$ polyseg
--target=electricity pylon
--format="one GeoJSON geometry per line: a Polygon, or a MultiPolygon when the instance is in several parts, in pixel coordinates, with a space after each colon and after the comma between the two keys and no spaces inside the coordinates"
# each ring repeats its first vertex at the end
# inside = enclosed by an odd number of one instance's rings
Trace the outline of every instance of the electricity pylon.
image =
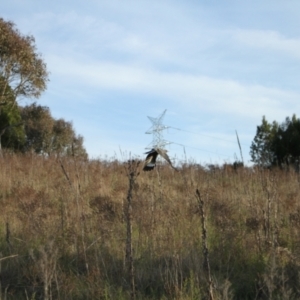
{"type": "Polygon", "coordinates": [[[167,110],[164,110],[164,111],[158,118],[148,117],[152,123],[153,124],[151,128],[147,131],[146,130],[146,134],[153,134],[153,139],[151,144],[145,149],[160,148],[162,149],[167,145],[171,143],[163,139],[163,130],[167,129],[169,127],[162,124],[163,120],[164,117],[167,110]]]}

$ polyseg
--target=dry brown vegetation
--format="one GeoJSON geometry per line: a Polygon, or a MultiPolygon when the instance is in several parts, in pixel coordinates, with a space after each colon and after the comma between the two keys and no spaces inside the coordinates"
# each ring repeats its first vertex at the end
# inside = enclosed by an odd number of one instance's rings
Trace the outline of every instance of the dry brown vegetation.
{"type": "Polygon", "coordinates": [[[0,201],[1,205],[0,246],[1,299],[209,299],[300,299],[299,265],[300,247],[300,189],[299,174],[276,170],[260,170],[221,168],[207,170],[193,163],[183,164],[178,172],[164,165],[151,172],[137,174],[131,192],[131,236],[134,282],[134,296],[131,292],[131,284],[126,263],[126,247],[127,235],[126,210],[129,188],[128,163],[100,160],[82,161],[71,158],[61,160],[33,155],[4,154],[0,161],[0,201]],[[207,275],[207,263],[203,249],[204,244],[208,248],[212,295],[208,295],[209,279],[207,275]],[[196,193],[198,188],[204,205],[201,209],[196,193]],[[203,219],[206,226],[206,241],[203,240],[203,219]]]}

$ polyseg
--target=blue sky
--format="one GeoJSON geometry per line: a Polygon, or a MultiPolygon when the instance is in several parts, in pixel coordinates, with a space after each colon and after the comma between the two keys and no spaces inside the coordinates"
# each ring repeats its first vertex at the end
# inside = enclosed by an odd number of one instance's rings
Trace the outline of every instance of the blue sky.
{"type": "Polygon", "coordinates": [[[260,124],[264,114],[269,121],[283,122],[286,117],[295,113],[299,118],[300,97],[300,2],[295,0],[283,1],[272,0],[256,1],[194,1],[162,0],[158,1],[82,0],[47,1],[43,0],[4,0],[0,6],[2,19],[13,21],[21,32],[35,37],[38,50],[42,55],[51,74],[47,90],[37,102],[49,107],[54,117],[72,121],[77,133],[84,136],[86,148],[91,158],[120,158],[125,155],[144,157],[145,148],[152,142],[152,136],[145,133],[152,125],[147,116],[157,117],[167,108],[163,124],[170,127],[164,132],[164,139],[171,142],[167,147],[170,157],[177,162],[186,158],[202,164],[232,162],[239,153],[235,133],[237,129],[242,147],[245,163],[250,161],[249,150],[256,131],[256,126],[260,124]]]}

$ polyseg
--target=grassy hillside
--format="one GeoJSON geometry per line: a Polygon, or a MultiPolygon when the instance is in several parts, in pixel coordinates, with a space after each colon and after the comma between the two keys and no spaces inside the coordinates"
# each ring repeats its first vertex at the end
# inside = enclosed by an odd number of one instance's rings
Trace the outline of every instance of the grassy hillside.
{"type": "MultiPolygon", "coordinates": [[[[229,167],[207,171],[196,165],[184,163],[178,173],[165,164],[150,172],[135,172],[136,179],[133,185],[131,214],[132,236],[132,254],[136,299],[208,299],[208,290],[210,284],[213,299],[300,299],[299,265],[300,247],[300,176],[293,172],[239,169],[235,171],[229,167]],[[206,229],[206,240],[203,239],[203,229],[206,229]],[[208,253],[202,250],[206,242],[208,253]],[[201,199],[195,194],[198,188],[201,199]]],[[[0,247],[1,299],[128,299],[132,298],[126,255],[127,227],[128,215],[127,204],[130,175],[128,171],[130,163],[99,161],[81,161],[74,159],[45,158],[33,155],[23,156],[5,153],[0,160],[0,247]]]]}

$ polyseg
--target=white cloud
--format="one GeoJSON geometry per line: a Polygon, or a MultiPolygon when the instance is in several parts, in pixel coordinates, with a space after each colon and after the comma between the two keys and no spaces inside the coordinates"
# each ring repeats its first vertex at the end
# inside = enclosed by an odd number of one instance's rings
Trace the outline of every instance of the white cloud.
{"type": "Polygon", "coordinates": [[[245,84],[232,80],[221,79],[200,75],[194,75],[177,72],[165,72],[153,69],[149,69],[138,66],[111,62],[103,62],[99,61],[92,64],[88,62],[73,61],[72,59],[53,56],[47,58],[53,72],[71,84],[89,86],[96,90],[98,89],[119,90],[128,91],[141,94],[146,94],[159,95],[183,105],[197,108],[207,112],[222,112],[223,114],[244,116],[251,117],[264,114],[267,112],[275,116],[281,115],[288,103],[294,106],[294,109],[300,108],[298,101],[300,94],[278,88],[266,87],[262,85],[245,84]]]}
{"type": "Polygon", "coordinates": [[[233,36],[237,41],[253,48],[257,48],[262,50],[271,51],[277,51],[291,55],[298,59],[300,58],[300,38],[288,38],[278,32],[271,30],[245,30],[239,29],[233,32],[233,36]]]}

